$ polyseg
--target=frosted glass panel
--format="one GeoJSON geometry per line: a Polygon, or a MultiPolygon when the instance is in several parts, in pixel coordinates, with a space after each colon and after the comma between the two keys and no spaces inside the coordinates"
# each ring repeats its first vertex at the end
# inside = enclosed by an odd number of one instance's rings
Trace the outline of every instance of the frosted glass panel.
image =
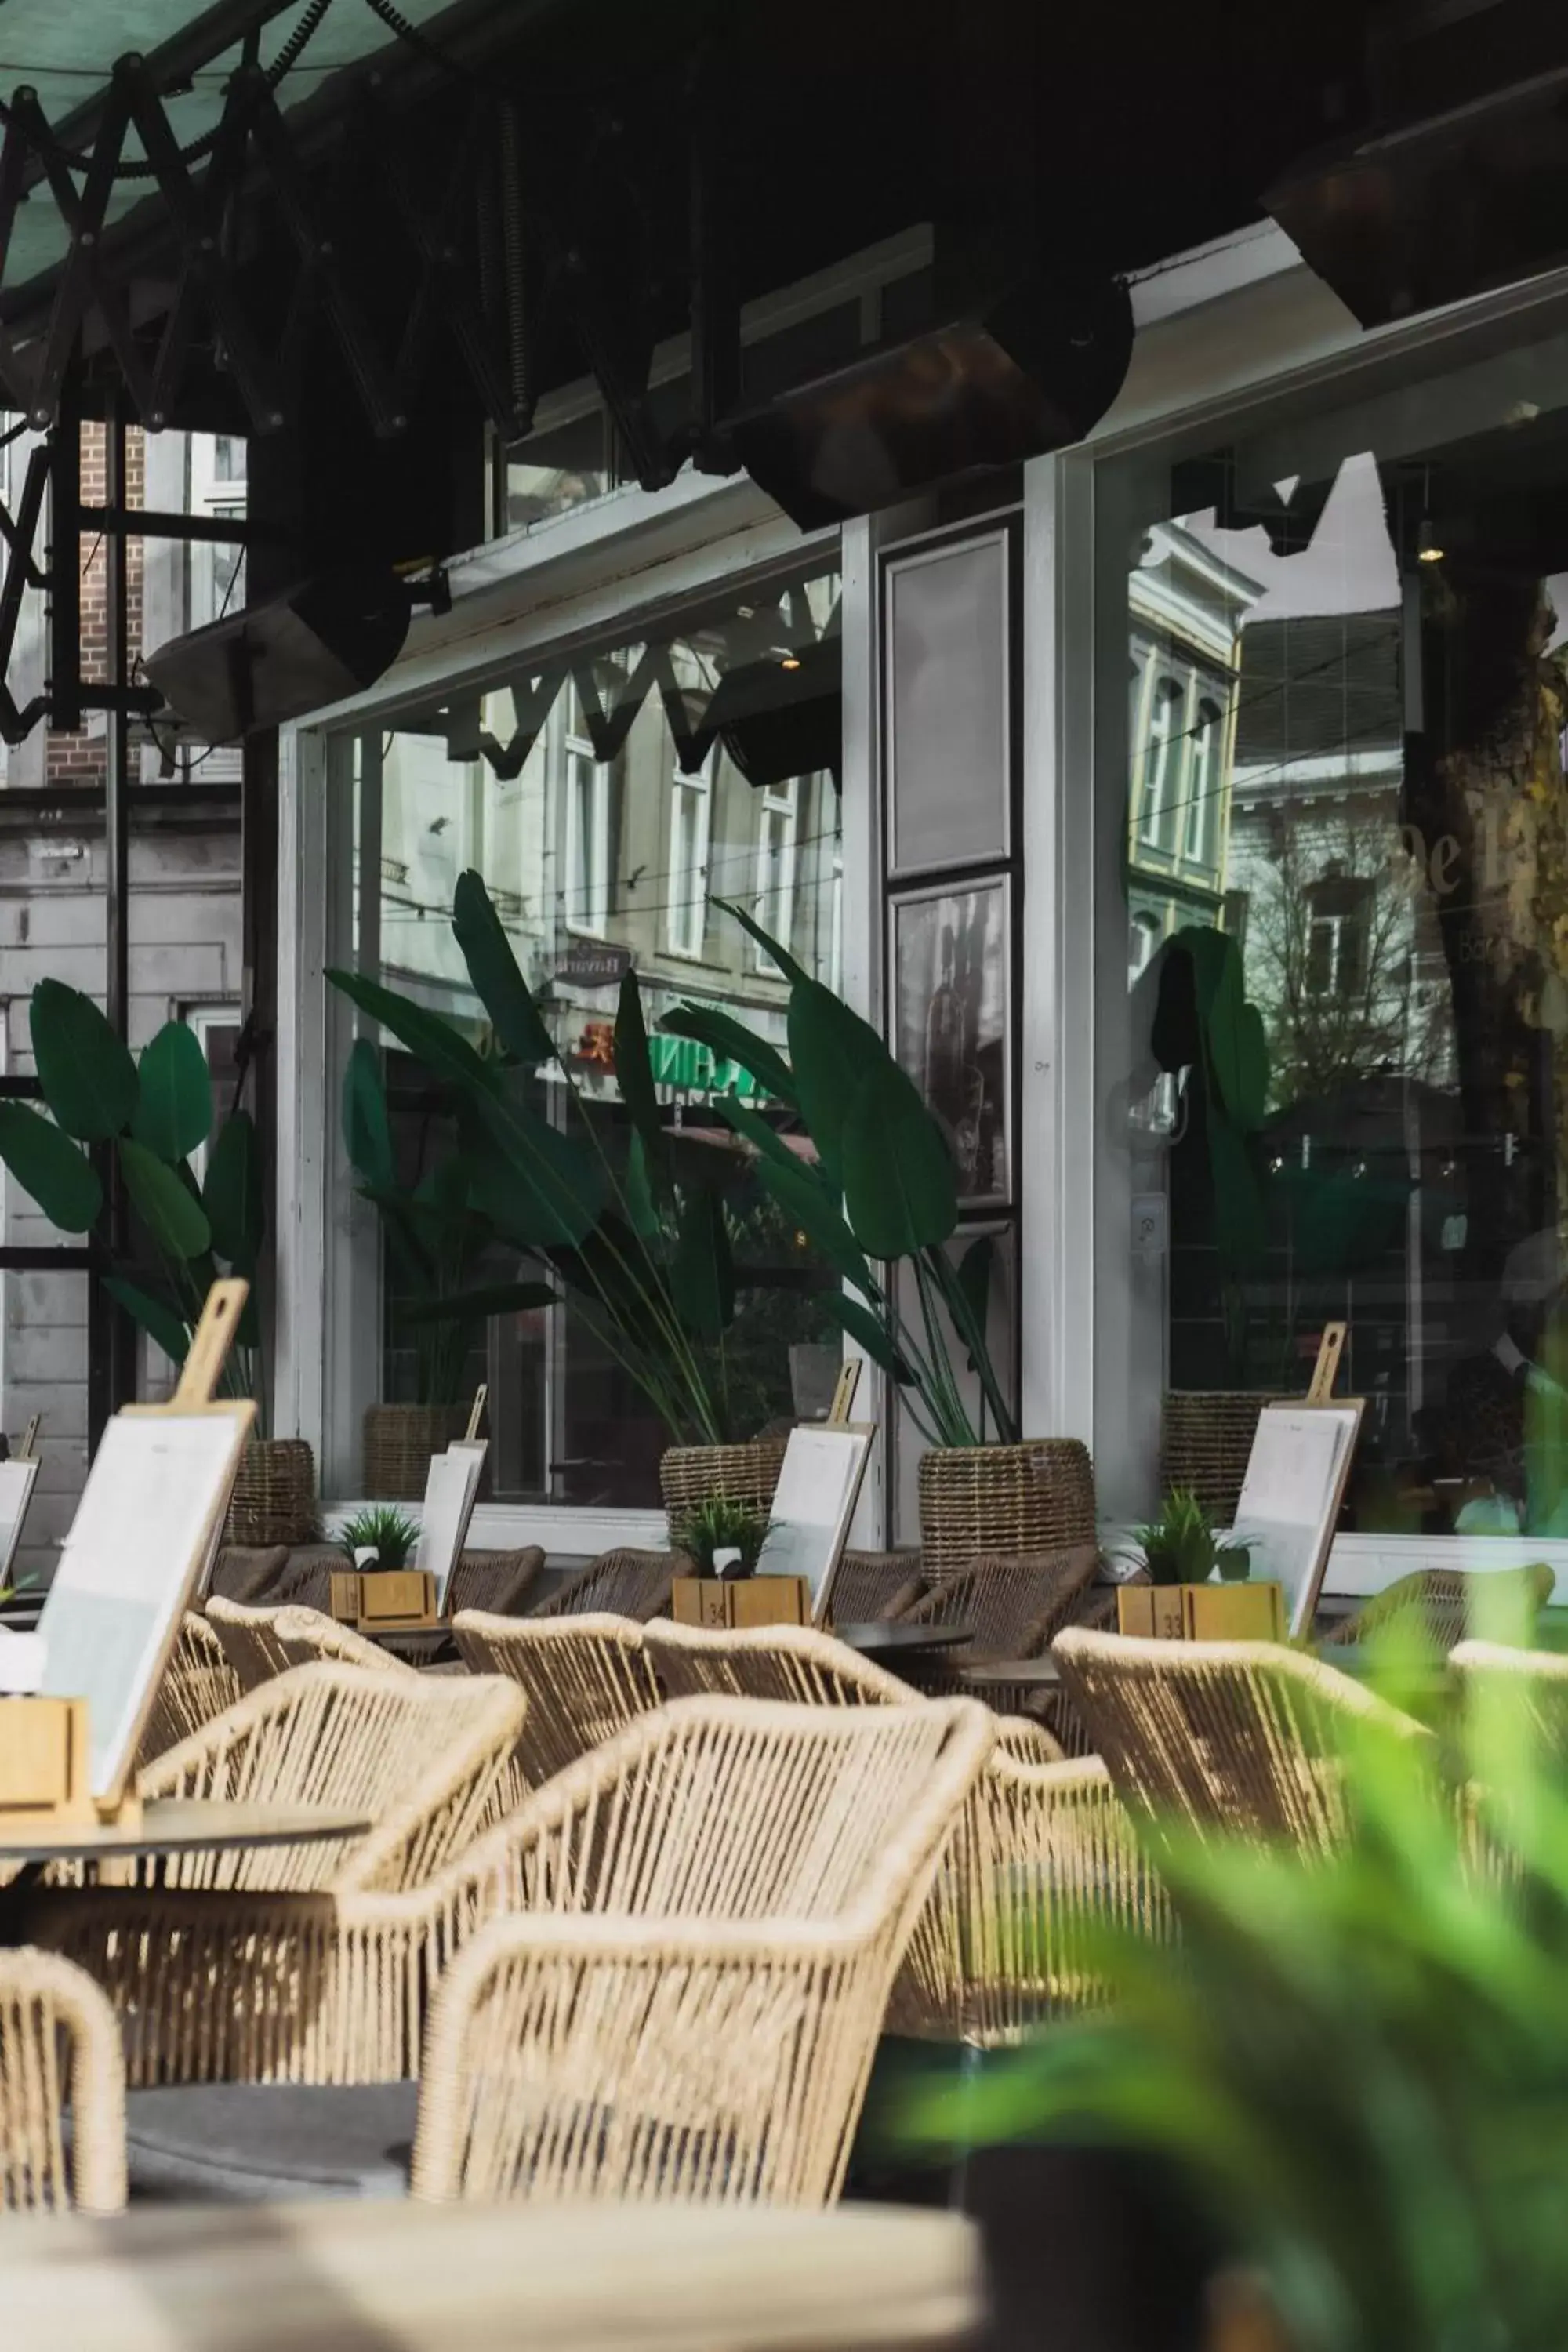
{"type": "Polygon", "coordinates": [[[1004,532],[994,532],[889,565],[889,745],[890,866],[896,875],[1005,856],[1008,848],[1007,541],[1004,532]]]}

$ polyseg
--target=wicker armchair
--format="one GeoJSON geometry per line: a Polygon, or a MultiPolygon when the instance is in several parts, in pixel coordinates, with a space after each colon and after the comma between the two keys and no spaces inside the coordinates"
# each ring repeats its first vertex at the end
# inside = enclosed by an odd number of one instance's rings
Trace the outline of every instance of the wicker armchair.
{"type": "Polygon", "coordinates": [[[1341,1842],[1347,1823],[1334,1734],[1357,1724],[1431,1748],[1431,1735],[1364,1687],[1300,1652],[1274,1643],[1173,1642],[1129,1638],[1072,1627],[1058,1637],[1052,1651],[1069,1693],[1082,1710],[1122,1800],[1141,1815],[1294,1844],[1306,1854],[1330,1852],[1341,1842]]]}
{"type": "Polygon", "coordinates": [[[138,1762],[144,1765],[217,1717],[242,1696],[242,1685],[216,1631],[201,1615],[187,1611],[168,1664],[157,1690],[140,1748],[138,1762]]]}
{"type": "Polygon", "coordinates": [[[31,1939],[78,1961],[110,1996],[124,2024],[129,2074],[133,2083],[381,2079],[374,2055],[369,2074],[354,2070],[384,2043],[387,2003],[400,2011],[416,1996],[406,1981],[384,1981],[375,1943],[337,1933],[333,1896],[375,1887],[388,1901],[426,1882],[474,1840],[520,1737],[526,1702],[516,1685],[498,1677],[437,1679],[319,1664],[278,1675],[141,1776],[142,1795],[346,1810],[374,1822],[363,1836],[141,1861],[136,1885],[40,1892],[25,1914],[31,1939]]]}
{"type": "Polygon", "coordinates": [[[243,1605],[253,1606],[277,1598],[273,1589],[287,1567],[290,1554],[287,1546],[257,1547],[226,1545],[218,1550],[207,1589],[209,1596],[216,1594],[243,1605]]]}
{"type": "Polygon", "coordinates": [[[981,1556],[958,1571],[945,1571],[931,1580],[928,1591],[905,1612],[907,1622],[970,1627],[973,1639],[959,1651],[947,1653],[942,1671],[955,1683],[962,1665],[1029,1659],[1044,1654],[1057,1633],[1070,1622],[1075,1608],[1098,1572],[1099,1552],[1094,1545],[1079,1545],[1052,1553],[981,1556]]]}
{"type": "Polygon", "coordinates": [[[927,1589],[918,1550],[870,1551],[846,1550],[829,1589],[832,1622],[846,1625],[900,1619],[927,1589]]]}
{"type": "Polygon", "coordinates": [[[290,1604],[278,1610],[271,1633],[289,1667],[324,1661],[353,1665],[374,1673],[413,1674],[415,1668],[356,1630],[315,1609],[290,1604]]]}
{"type": "Polygon", "coordinates": [[[118,2022],[105,1996],[88,1976],[57,1955],[32,1949],[0,1950],[0,2213],[52,2210],[73,2205],[88,2212],[112,2213],[125,2206],[127,2192],[124,2076],[118,2022]],[[68,2105],[71,2120],[70,2147],[67,2153],[62,2118],[68,2105]]]}
{"type": "Polygon", "coordinates": [[[605,1553],[572,1577],[546,1601],[529,1612],[532,1621],[583,1614],[614,1615],[645,1622],[667,1610],[675,1576],[691,1572],[690,1564],[682,1553],[619,1549],[605,1553]]]}
{"type": "Polygon", "coordinates": [[[1519,1649],[1475,1639],[1459,1643],[1450,1654],[1449,1665],[1458,1677],[1467,1703],[1484,1686],[1506,1696],[1510,1707],[1522,1711],[1533,1727],[1546,1755],[1557,1765],[1568,1764],[1568,1655],[1519,1649]]]}
{"type": "MultiPolygon", "coordinates": [[[[992,1755],[953,1829],[899,1976],[889,2012],[889,2030],[910,2036],[991,2046],[1014,2040],[1049,2017],[1101,1997],[1101,1988],[1083,1962],[1086,1930],[1105,1918],[1135,1919],[1152,1934],[1171,1934],[1168,1906],[1101,1764],[1064,1765],[1055,1738],[1034,1720],[999,1717],[992,1755]]],[[[660,1623],[647,1629],[647,1649],[671,1693],[707,1690],[834,1706],[920,1705],[910,1686],[822,1633],[792,1626],[726,1633],[660,1623]]]]}
{"type": "Polygon", "coordinates": [[[279,1608],[246,1606],[214,1593],[205,1606],[207,1622],[215,1631],[244,1691],[249,1692],[287,1669],[292,1663],[276,1633],[279,1608]]]}
{"type": "Polygon", "coordinates": [[[466,1886],[448,1874],[449,1927],[487,1893],[494,1917],[448,1969],[433,2011],[423,2074],[412,2186],[422,2198],[616,2199],[824,2204],[839,2190],[894,1972],[945,1841],[991,1746],[990,1718],[971,1701],[857,1709],[796,1708],[711,1698],[680,1703],[650,1716],[561,1776],[510,1824],[468,1857],[466,1886]]]}
{"type": "MultiPolygon", "coordinates": [[[[458,1609],[483,1609],[497,1614],[517,1614],[543,1567],[546,1556],[541,1547],[531,1546],[495,1551],[464,1549],[455,1564],[446,1597],[446,1613],[454,1615],[458,1609]]],[[[342,1550],[323,1545],[297,1549],[268,1597],[271,1602],[304,1607],[324,1613],[329,1612],[331,1576],[350,1564],[342,1550]]]]}
{"type": "Polygon", "coordinates": [[[1321,1647],[1363,1643],[1414,1617],[1433,1646],[1446,1654],[1470,1636],[1491,1600],[1516,1615],[1521,1633],[1532,1633],[1540,1611],[1551,1599],[1556,1582],[1553,1570],[1539,1561],[1520,1568],[1467,1572],[1445,1569],[1418,1570],[1394,1582],[1324,1635],[1321,1647]]]}
{"type": "Polygon", "coordinates": [[[516,1759],[524,1787],[537,1787],[662,1701],[640,1628],[628,1619],[602,1615],[574,1615],[531,1622],[465,1611],[453,1619],[452,1633],[461,1657],[473,1673],[510,1675],[528,1695],[528,1710],[516,1759]]]}

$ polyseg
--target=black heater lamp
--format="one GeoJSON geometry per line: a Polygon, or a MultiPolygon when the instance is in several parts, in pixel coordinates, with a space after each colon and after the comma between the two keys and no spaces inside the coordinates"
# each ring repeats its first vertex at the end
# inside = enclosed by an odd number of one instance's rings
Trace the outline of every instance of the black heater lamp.
{"type": "Polygon", "coordinates": [[[406,637],[413,599],[408,585],[390,571],[363,567],[318,576],[267,602],[164,644],[144,658],[144,672],[181,720],[204,740],[217,745],[297,719],[372,686],[395,659],[406,637]]]}
{"type": "Polygon", "coordinates": [[[1318,155],[1298,167],[1266,196],[1266,209],[1363,327],[1378,326],[1551,269],[1568,260],[1568,68],[1408,127],[1318,155]]]}
{"type": "Polygon", "coordinates": [[[841,762],[842,640],[837,634],[795,648],[785,648],[731,670],[721,679],[709,702],[697,740],[703,751],[716,738],[746,781],[757,789],[773,789],[796,777],[830,770],[837,777],[841,762]]]}
{"type": "Polygon", "coordinates": [[[726,424],[721,436],[754,481],[803,529],[816,529],[887,507],[942,483],[1011,465],[1079,440],[1101,417],[1122,384],[1134,335],[1126,287],[1107,278],[1077,284],[1034,274],[1000,299],[900,341],[874,348],[847,366],[783,393],[726,424]]]}

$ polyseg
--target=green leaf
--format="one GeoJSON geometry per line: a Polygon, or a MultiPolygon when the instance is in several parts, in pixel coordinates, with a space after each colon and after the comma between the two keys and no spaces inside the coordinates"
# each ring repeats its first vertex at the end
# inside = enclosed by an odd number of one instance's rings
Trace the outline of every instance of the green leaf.
{"type": "Polygon", "coordinates": [[[504,1092],[484,1094],[478,1106],[497,1157],[477,1162],[475,1199],[503,1235],[524,1248],[579,1244],[594,1226],[605,1200],[605,1174],[599,1160],[514,1096],[504,1092]]]}
{"type": "Polygon", "coordinates": [[[752,1143],[761,1156],[788,1169],[804,1171],[808,1166],[766,1119],[732,1096],[715,1097],[711,1107],[737,1133],[752,1143]]]}
{"type": "Polygon", "coordinates": [[[259,1143],[251,1114],[237,1109],[221,1126],[207,1160],[202,1197],[214,1247],[237,1275],[253,1276],[265,1235],[265,1210],[259,1143]]]}
{"type": "Polygon", "coordinates": [[[655,1238],[658,1233],[660,1222],[648,1173],[647,1158],[641,1134],[634,1131],[630,1139],[626,1180],[624,1189],[626,1212],[633,1229],[645,1240],[655,1238]]]}
{"type": "Polygon", "coordinates": [[[818,1177],[792,1157],[785,1160],[762,1159],[757,1165],[760,1180],[783,1213],[806,1235],[809,1242],[838,1274],[867,1297],[874,1295],[875,1285],[862,1248],[841,1214],[837,1201],[818,1177]]]}
{"type": "Polygon", "coordinates": [[[183,1365],[190,1342],[190,1331],[172,1304],[154,1297],[122,1277],[105,1276],[102,1287],[111,1296],[177,1367],[183,1365]]]}
{"type": "Polygon", "coordinates": [[[451,1023],[404,996],[360,976],[331,968],[324,977],[396,1038],[429,1069],[476,1093],[489,1095],[494,1091],[495,1074],[451,1023]]]}
{"type": "Polygon", "coordinates": [[[629,971],[623,976],[614,1032],[615,1073],[618,1090],[644,1153],[643,1174],[651,1192],[663,1192],[668,1184],[668,1144],[659,1114],[639,986],[636,973],[629,971]]]}
{"type": "Polygon", "coordinates": [[[861,1303],[840,1293],[822,1293],[816,1303],[853,1338],[869,1358],[901,1385],[913,1385],[915,1376],[880,1319],[861,1303]]]}
{"type": "Polygon", "coordinates": [[[195,1258],[211,1248],[212,1235],[207,1215],[175,1172],[133,1138],[123,1137],[116,1147],[131,1201],[152,1238],[167,1257],[182,1261],[195,1258]]]}
{"type": "Polygon", "coordinates": [[[889,1260],[911,1257],[925,1246],[945,1243],[957,1224],[956,1175],[948,1145],[909,1076],[889,1061],[860,1080],[843,1129],[845,1215],[859,1244],[870,1257],[889,1260]]]}
{"type": "Polygon", "coordinates": [[[783,974],[795,984],[808,983],[808,976],[784,948],[769,934],[742,905],[735,901],[717,899],[713,902],[733,917],[750,935],[769,954],[783,974]]]}
{"type": "Polygon", "coordinates": [[[61,1129],[22,1102],[0,1100],[0,1160],[52,1224],[64,1233],[86,1234],[98,1218],[103,1204],[100,1181],[88,1158],[61,1129]]]}
{"type": "Polygon", "coordinates": [[[454,894],[452,929],[470,978],[503,1047],[519,1062],[531,1067],[555,1058],[556,1049],[521,971],[503,927],[479,874],[470,868],[459,876],[454,894]]]}
{"type": "Polygon", "coordinates": [[[699,1339],[717,1339],[732,1319],[734,1305],[733,1268],[721,1202],[716,1192],[687,1192],[679,1202],[676,1251],[670,1272],[670,1290],[682,1325],[699,1339]]]}
{"type": "Polygon", "coordinates": [[[1215,1244],[1223,1265],[1237,1274],[1254,1273],[1265,1258],[1268,1241],[1266,1206],[1243,1136],[1215,1104],[1207,1112],[1206,1134],[1214,1192],[1215,1244]]]}
{"type": "Polygon", "coordinates": [[[518,1282],[488,1286],[407,1306],[401,1310],[401,1320],[410,1325],[426,1325],[447,1320],[482,1319],[555,1305],[558,1294],[547,1284],[518,1282]]]}
{"type": "Polygon", "coordinates": [[[1206,1020],[1210,1070],[1222,1102],[1233,1123],[1243,1134],[1257,1130],[1265,1117],[1269,1072],[1266,1037],[1260,1012],[1246,1000],[1241,959],[1233,943],[1226,939],[1206,1020]]]}
{"type": "Polygon", "coordinates": [[[396,1170],[379,1053],[369,1038],[360,1037],[353,1043],[345,1072],[342,1099],[342,1120],[345,1147],[352,1164],[368,1184],[388,1190],[396,1183],[396,1170]]]}
{"type": "Polygon", "coordinates": [[[30,1030],[38,1078],[52,1117],[68,1134],[86,1141],[105,1140],[128,1129],[137,1106],[137,1070],[128,1048],[90,998],[60,982],[46,980],[35,986],[30,1005],[30,1030]]]}
{"type": "Polygon", "coordinates": [[[204,1053],[195,1033],[182,1022],[171,1021],[159,1030],[142,1054],[138,1074],[138,1094],[131,1130],[135,1139],[167,1164],[175,1165],[204,1145],[211,1130],[214,1109],[211,1082],[204,1053]]]}
{"type": "Polygon", "coordinates": [[[682,1003],[663,1017],[658,1026],[663,1033],[687,1037],[708,1046],[717,1057],[733,1062],[748,1071],[769,1094],[792,1106],[799,1102],[796,1085],[789,1066],[774,1046],[731,1016],[716,1008],[682,1003]]]}
{"type": "MultiPolygon", "coordinates": [[[[994,1237],[986,1234],[974,1240],[963,1253],[955,1270],[955,1280],[976,1332],[984,1336],[989,1317],[990,1291],[995,1252],[994,1237]]],[[[971,1368],[974,1369],[974,1360],[971,1354],[971,1368]]]]}
{"type": "Polygon", "coordinates": [[[790,1055],[802,1116],[829,1181],[836,1186],[843,1181],[843,1131],[860,1085],[868,1078],[886,1080],[898,1070],[879,1034],[829,990],[812,981],[801,981],[793,990],[788,1013],[790,1055]]]}

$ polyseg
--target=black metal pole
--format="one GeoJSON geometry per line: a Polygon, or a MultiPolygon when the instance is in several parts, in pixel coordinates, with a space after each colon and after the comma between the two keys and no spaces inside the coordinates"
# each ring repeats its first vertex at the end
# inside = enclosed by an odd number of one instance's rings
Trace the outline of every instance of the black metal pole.
{"type": "MultiPolygon", "coordinates": [[[[130,796],[129,712],[124,704],[106,714],[105,806],[105,1012],[109,1024],[122,1040],[129,1035],[130,796]]],[[[109,686],[122,692],[130,684],[128,539],[122,529],[105,534],[106,596],[106,670],[109,686]]],[[[110,1360],[109,1407],[110,1413],[135,1396],[135,1327],[93,1277],[89,1277],[100,1302],[98,1322],[110,1360]]],[[[105,423],[105,504],[111,515],[123,516],[127,509],[127,434],[122,399],[117,394],[110,397],[105,423]]],[[[110,1247],[116,1259],[123,1261],[129,1247],[128,1209],[117,1158],[110,1154],[106,1178],[110,1247]]]]}

